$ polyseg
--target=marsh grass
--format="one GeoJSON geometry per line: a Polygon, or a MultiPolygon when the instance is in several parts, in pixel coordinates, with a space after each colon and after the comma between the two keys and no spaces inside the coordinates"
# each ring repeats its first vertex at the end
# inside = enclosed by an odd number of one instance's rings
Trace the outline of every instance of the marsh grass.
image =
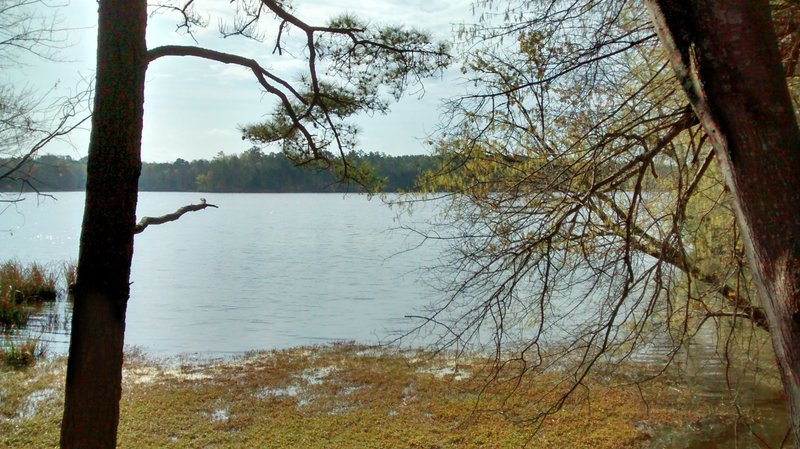
{"type": "Polygon", "coordinates": [[[11,260],[0,265],[0,288],[5,291],[19,303],[32,303],[46,301],[53,301],[57,298],[58,290],[57,285],[58,277],[55,272],[37,263],[32,263],[26,266],[17,261],[11,260]]]}
{"type": "MultiPolygon", "coordinates": [[[[67,292],[71,293],[76,283],[77,279],[77,261],[73,260],[62,263],[62,272],[64,276],[65,283],[67,287],[67,292]]],[[[67,297],[71,299],[71,294],[67,297]]]]}
{"type": "MultiPolygon", "coordinates": [[[[452,359],[419,352],[403,352],[352,345],[337,345],[250,354],[239,359],[196,364],[183,361],[151,361],[140,355],[126,359],[119,437],[119,448],[421,448],[590,448],[594,449],[647,447],[649,429],[662,425],[682,425],[733,412],[733,408],[694,399],[691,390],[666,378],[638,386],[612,379],[607,383],[586,383],[587,395],[577,395],[558,412],[546,418],[541,428],[523,419],[534,411],[531,407],[558,379],[543,374],[508,398],[503,382],[485,383],[492,364],[478,359],[454,363],[452,359]]],[[[0,419],[0,447],[30,448],[57,447],[63,384],[63,362],[25,369],[26,375],[0,373],[0,413],[9,419],[0,419]],[[21,413],[31,396],[43,391],[58,392],[39,401],[35,413],[21,413]]]]}
{"type": "Polygon", "coordinates": [[[0,329],[8,329],[24,327],[27,323],[30,316],[30,311],[24,303],[18,303],[11,290],[6,288],[0,289],[0,329]]]}
{"type": "MultiPolygon", "coordinates": [[[[45,355],[44,345],[39,338],[31,336],[29,325],[30,317],[37,312],[41,312],[43,302],[55,301],[58,296],[58,270],[52,270],[36,263],[24,265],[17,261],[8,261],[0,265],[0,329],[2,336],[0,343],[0,366],[18,368],[30,366],[45,355]]],[[[45,321],[39,324],[48,324],[47,320],[56,320],[57,318],[45,317],[45,321]]],[[[47,330],[43,328],[37,330],[42,331],[47,330]]]]}
{"type": "Polygon", "coordinates": [[[34,365],[37,361],[45,356],[45,345],[37,338],[29,338],[18,340],[13,338],[5,337],[0,344],[0,365],[16,369],[34,365]]]}

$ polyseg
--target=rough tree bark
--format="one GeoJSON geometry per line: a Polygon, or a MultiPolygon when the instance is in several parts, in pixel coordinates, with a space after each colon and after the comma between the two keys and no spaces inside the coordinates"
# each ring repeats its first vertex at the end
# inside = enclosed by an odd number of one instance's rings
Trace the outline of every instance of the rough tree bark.
{"type": "MultiPolygon", "coordinates": [[[[313,27],[287,12],[279,1],[261,0],[258,8],[245,12],[246,21],[222,34],[256,37],[258,18],[274,13],[279,21],[275,50],[281,55],[283,30],[290,25],[306,35],[307,85],[301,89],[265,69],[254,60],[197,47],[163,46],[147,51],[145,41],[147,2],[143,0],[99,0],[98,48],[95,99],[89,154],[85,207],[76,285],[61,441],[62,448],[113,448],[116,444],[121,388],[122,353],[134,235],[149,225],[172,221],[187,212],[214,206],[207,204],[191,205],[163,217],[147,217],[137,226],[135,222],[143,116],[145,70],[150,62],[165,56],[191,56],[249,68],[263,89],[280,102],[278,118],[252,127],[247,136],[255,142],[284,142],[284,151],[300,163],[318,160],[347,175],[347,163],[343,160],[352,132],[338,121],[362,111],[384,112],[383,85],[399,96],[407,86],[442,70],[449,61],[445,46],[432,43],[425,33],[389,27],[374,31],[352,26],[350,18],[336,26],[313,27]],[[328,86],[328,78],[346,77],[357,89],[332,83],[328,86]],[[330,70],[317,70],[318,61],[325,57],[332,63],[330,70]],[[330,147],[339,149],[340,161],[322,149],[330,147]],[[322,42],[317,39],[321,34],[336,38],[322,42]]],[[[172,8],[182,16],[187,29],[202,22],[191,10],[191,0],[181,8],[172,8]]]]}
{"type": "Polygon", "coordinates": [[[800,447],[800,179],[800,134],[785,79],[768,2],[764,0],[646,0],[659,36],[675,71],[714,147],[729,189],[762,304],[765,311],[788,405],[795,447],[800,447]]]}
{"type": "Polygon", "coordinates": [[[115,448],[119,414],[123,345],[126,307],[129,294],[129,278],[133,249],[138,176],[141,168],[140,151],[142,133],[145,71],[147,66],[145,37],[146,19],[146,2],[141,0],[101,0],[99,4],[99,21],[95,96],[89,152],[85,210],[82,228],[67,374],[65,404],[61,433],[61,448],[115,448]]]}

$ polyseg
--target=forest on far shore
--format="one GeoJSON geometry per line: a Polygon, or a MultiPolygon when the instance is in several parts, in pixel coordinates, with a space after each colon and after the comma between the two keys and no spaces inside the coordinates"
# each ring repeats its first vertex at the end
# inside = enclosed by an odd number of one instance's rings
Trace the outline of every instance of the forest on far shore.
{"type": "MultiPolygon", "coordinates": [[[[180,158],[171,163],[144,163],[139,181],[139,191],[175,191],[288,193],[295,192],[345,192],[359,191],[355,185],[337,182],[334,174],[327,170],[310,167],[296,167],[283,153],[264,153],[256,147],[238,155],[220,153],[211,160],[200,160],[187,161],[180,158]]],[[[7,178],[0,181],[0,191],[83,191],[86,183],[86,158],[76,160],[68,156],[42,155],[28,161],[18,172],[25,180],[22,184],[18,179],[7,178]]],[[[355,163],[367,163],[383,181],[381,190],[385,192],[416,191],[416,180],[420,174],[437,166],[437,157],[421,155],[392,156],[375,152],[363,154],[350,154],[347,159],[355,163]]],[[[13,159],[0,159],[0,166],[15,166],[13,159]]]]}

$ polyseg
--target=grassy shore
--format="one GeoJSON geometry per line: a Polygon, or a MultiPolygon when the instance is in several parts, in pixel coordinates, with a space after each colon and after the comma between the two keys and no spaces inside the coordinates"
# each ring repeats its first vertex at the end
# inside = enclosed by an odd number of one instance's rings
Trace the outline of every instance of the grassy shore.
{"type": "MultiPolygon", "coordinates": [[[[30,365],[43,355],[44,349],[37,338],[30,332],[26,332],[29,319],[42,308],[43,303],[55,301],[63,290],[58,288],[60,272],[74,271],[72,263],[64,264],[63,268],[47,267],[37,263],[23,264],[16,260],[0,263],[0,364],[18,367],[30,365]]],[[[45,329],[35,329],[41,331],[45,329]]]]}
{"type": "MultiPolygon", "coordinates": [[[[477,360],[456,365],[449,358],[417,352],[401,352],[347,344],[251,354],[234,360],[199,364],[149,360],[142,356],[128,357],[125,369],[119,441],[120,448],[519,448],[647,448],[651,430],[662,425],[679,425],[700,421],[726,411],[724,406],[693,400],[691,391],[667,379],[636,385],[611,375],[604,384],[587,384],[562,410],[545,419],[541,428],[524,420],[537,410],[538,400],[547,395],[557,378],[537,377],[537,381],[523,384],[508,401],[503,380],[486,385],[486,363],[477,360]]],[[[63,397],[64,361],[44,361],[30,368],[0,370],[0,447],[37,448],[57,447],[63,397]]]]}

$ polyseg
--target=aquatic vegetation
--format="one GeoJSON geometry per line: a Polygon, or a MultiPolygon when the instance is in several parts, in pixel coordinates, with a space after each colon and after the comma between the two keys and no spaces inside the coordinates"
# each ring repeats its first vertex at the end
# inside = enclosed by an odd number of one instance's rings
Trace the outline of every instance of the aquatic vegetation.
{"type": "Polygon", "coordinates": [[[29,338],[18,340],[6,337],[0,344],[0,363],[12,368],[19,368],[33,365],[36,361],[44,356],[45,352],[44,344],[38,339],[34,338],[29,338]]]}
{"type": "Polygon", "coordinates": [[[7,291],[19,303],[25,302],[29,303],[45,301],[54,301],[57,297],[57,275],[51,270],[37,263],[32,263],[26,266],[17,261],[11,260],[0,265],[0,287],[3,291],[7,291]]]}
{"type": "MultiPolygon", "coordinates": [[[[517,448],[635,448],[648,446],[652,430],[664,425],[683,426],[736,411],[706,399],[698,399],[689,388],[674,379],[665,378],[637,385],[619,378],[585,385],[592,395],[576,395],[559,411],[549,416],[541,427],[528,420],[531,399],[547,390],[547,382],[557,382],[556,376],[541,377],[510,397],[503,395],[502,384],[486,382],[493,369],[490,361],[477,358],[456,360],[449,356],[345,344],[255,353],[231,360],[213,360],[199,364],[181,360],[152,361],[140,354],[126,359],[118,445],[123,448],[200,447],[251,448],[517,448]]],[[[30,448],[56,447],[58,440],[64,361],[25,369],[27,381],[16,373],[7,380],[0,375],[0,413],[14,419],[0,421],[0,447],[30,448]],[[24,411],[34,397],[36,406],[33,414],[24,411]],[[13,398],[2,397],[6,390],[13,398]]]]}
{"type": "Polygon", "coordinates": [[[55,271],[49,269],[38,263],[32,263],[26,266],[17,261],[13,260],[0,264],[0,330],[4,332],[0,345],[0,365],[17,368],[32,365],[44,355],[44,344],[37,338],[32,336],[27,328],[31,317],[43,302],[56,300],[59,291],[57,285],[58,276],[55,271]]]}
{"type": "Polygon", "coordinates": [[[18,304],[12,290],[3,288],[0,292],[0,329],[4,329],[24,327],[27,323],[30,313],[24,304],[18,304]]]}
{"type": "Polygon", "coordinates": [[[63,273],[68,292],[72,292],[71,291],[77,280],[77,261],[71,260],[63,263],[62,268],[63,273]]]}
{"type": "Polygon", "coordinates": [[[0,264],[0,328],[7,330],[15,328],[24,328],[27,324],[33,310],[43,302],[56,301],[59,292],[58,285],[58,277],[55,270],[49,269],[38,263],[32,263],[26,266],[17,261],[13,260],[0,264]]]}

